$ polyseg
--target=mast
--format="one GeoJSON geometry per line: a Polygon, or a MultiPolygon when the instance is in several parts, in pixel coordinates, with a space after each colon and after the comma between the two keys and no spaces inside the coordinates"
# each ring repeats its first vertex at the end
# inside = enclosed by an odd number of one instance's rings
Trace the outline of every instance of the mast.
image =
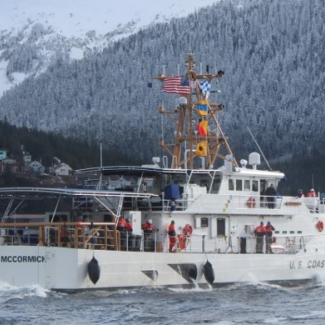
{"type": "Polygon", "coordinates": [[[211,103],[209,100],[209,88],[213,79],[222,78],[224,72],[221,70],[214,74],[210,74],[208,66],[206,73],[196,73],[193,55],[189,52],[187,62],[187,72],[185,77],[169,77],[162,74],[153,78],[164,82],[164,92],[176,94],[180,95],[177,108],[174,110],[166,110],[162,107],[159,108],[159,113],[164,114],[174,123],[175,129],[173,143],[167,145],[163,140],[158,143],[172,158],[171,168],[183,168],[194,169],[195,162],[202,168],[213,168],[215,163],[218,158],[222,160],[230,159],[236,168],[238,165],[228,143],[228,137],[225,136],[217,120],[217,113],[223,109],[223,105],[218,103],[211,103]],[[226,155],[220,151],[224,146],[226,155]],[[171,81],[170,87],[165,86],[171,81]]]}

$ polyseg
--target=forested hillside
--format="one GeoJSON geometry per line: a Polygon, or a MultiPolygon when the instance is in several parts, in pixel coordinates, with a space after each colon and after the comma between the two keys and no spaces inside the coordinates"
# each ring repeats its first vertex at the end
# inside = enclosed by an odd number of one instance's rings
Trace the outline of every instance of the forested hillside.
{"type": "MultiPolygon", "coordinates": [[[[25,127],[16,127],[0,121],[0,149],[8,151],[8,155],[19,161],[22,157],[22,147],[29,152],[33,160],[41,161],[47,170],[55,162],[53,157],[58,157],[61,161],[66,163],[74,169],[79,169],[96,166],[100,166],[100,155],[99,144],[94,141],[89,142],[71,138],[66,138],[52,132],[47,132],[32,130],[25,127]]],[[[134,164],[140,163],[135,159],[128,159],[116,150],[107,148],[102,151],[103,165],[134,164]]]]}
{"type": "MultiPolygon", "coordinates": [[[[218,116],[225,133],[230,137],[229,142],[238,160],[248,157],[249,152],[258,150],[246,127],[251,129],[266,157],[271,161],[284,162],[293,157],[297,160],[321,157],[325,140],[323,123],[325,115],[324,104],[325,73],[324,66],[325,59],[324,34],[325,2],[321,0],[230,0],[216,3],[213,7],[203,9],[184,19],[175,19],[170,23],[156,25],[142,31],[80,61],[69,62],[62,57],[58,58],[47,71],[35,78],[30,78],[4,95],[0,100],[0,118],[13,124],[62,134],[80,139],[97,139],[102,128],[104,146],[120,150],[129,157],[136,156],[143,162],[148,162],[152,156],[162,154],[156,145],[163,133],[166,139],[172,131],[168,124],[157,115],[157,108],[163,104],[168,109],[174,109],[176,97],[163,94],[161,82],[154,81],[153,88],[146,88],[151,77],[162,72],[164,67],[167,75],[177,75],[179,66],[183,74],[187,52],[193,52],[198,70],[201,62],[203,70],[208,63],[210,71],[225,70],[224,78],[217,84],[212,84],[212,90],[218,91],[211,95],[211,100],[223,103],[226,108],[218,116]]],[[[25,54],[19,57],[19,68],[22,73],[27,68],[34,50],[26,48],[20,52],[25,54]]],[[[311,163],[310,170],[304,170],[307,179],[317,168],[311,163]]]]}

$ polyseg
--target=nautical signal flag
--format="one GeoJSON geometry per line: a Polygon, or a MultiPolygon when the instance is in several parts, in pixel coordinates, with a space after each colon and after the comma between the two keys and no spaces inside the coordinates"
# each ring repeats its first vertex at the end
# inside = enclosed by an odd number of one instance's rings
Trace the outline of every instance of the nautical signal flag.
{"type": "Polygon", "coordinates": [[[198,114],[202,116],[206,116],[208,112],[208,101],[206,100],[201,100],[200,102],[199,100],[197,104],[198,114]]]}
{"type": "Polygon", "coordinates": [[[166,77],[164,80],[164,86],[163,91],[167,93],[173,93],[181,95],[189,95],[191,94],[191,90],[189,85],[188,80],[187,80],[183,78],[183,82],[181,77],[166,77]]]}
{"type": "Polygon", "coordinates": [[[205,80],[200,80],[200,88],[202,93],[207,99],[210,93],[211,83],[212,82],[205,80]]]}
{"type": "Polygon", "coordinates": [[[207,136],[208,126],[208,121],[204,120],[205,121],[201,121],[198,125],[198,129],[197,127],[198,134],[203,136],[207,136]]]}
{"type": "Polygon", "coordinates": [[[207,142],[205,141],[201,141],[203,142],[198,143],[195,150],[195,154],[198,156],[207,156],[207,142]]]}

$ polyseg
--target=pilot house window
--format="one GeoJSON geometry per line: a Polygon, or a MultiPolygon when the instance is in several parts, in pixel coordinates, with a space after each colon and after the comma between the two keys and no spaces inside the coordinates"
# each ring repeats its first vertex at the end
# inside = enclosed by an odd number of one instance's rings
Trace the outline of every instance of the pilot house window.
{"type": "Polygon", "coordinates": [[[229,184],[228,182],[229,190],[232,190],[233,192],[234,188],[234,183],[233,179],[229,179],[229,184]]]}
{"type": "Polygon", "coordinates": [[[236,183],[236,191],[242,191],[242,180],[238,180],[237,178],[236,183]]]}
{"type": "Polygon", "coordinates": [[[207,227],[208,227],[208,218],[201,218],[201,226],[202,228],[207,227]]]}

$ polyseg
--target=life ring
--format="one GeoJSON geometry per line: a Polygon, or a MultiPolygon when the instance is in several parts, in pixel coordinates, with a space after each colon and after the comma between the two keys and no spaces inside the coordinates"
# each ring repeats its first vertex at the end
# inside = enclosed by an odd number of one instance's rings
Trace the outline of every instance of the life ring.
{"type": "Polygon", "coordinates": [[[183,234],[187,236],[191,236],[193,232],[193,229],[191,225],[190,224],[186,224],[183,229],[183,234]]]}
{"type": "Polygon", "coordinates": [[[322,221],[318,221],[316,225],[316,229],[317,228],[319,232],[322,232],[324,228],[324,223],[322,221]]]}
{"type": "Polygon", "coordinates": [[[256,203],[254,198],[252,197],[250,197],[247,201],[247,206],[250,208],[255,208],[256,203]]]}

